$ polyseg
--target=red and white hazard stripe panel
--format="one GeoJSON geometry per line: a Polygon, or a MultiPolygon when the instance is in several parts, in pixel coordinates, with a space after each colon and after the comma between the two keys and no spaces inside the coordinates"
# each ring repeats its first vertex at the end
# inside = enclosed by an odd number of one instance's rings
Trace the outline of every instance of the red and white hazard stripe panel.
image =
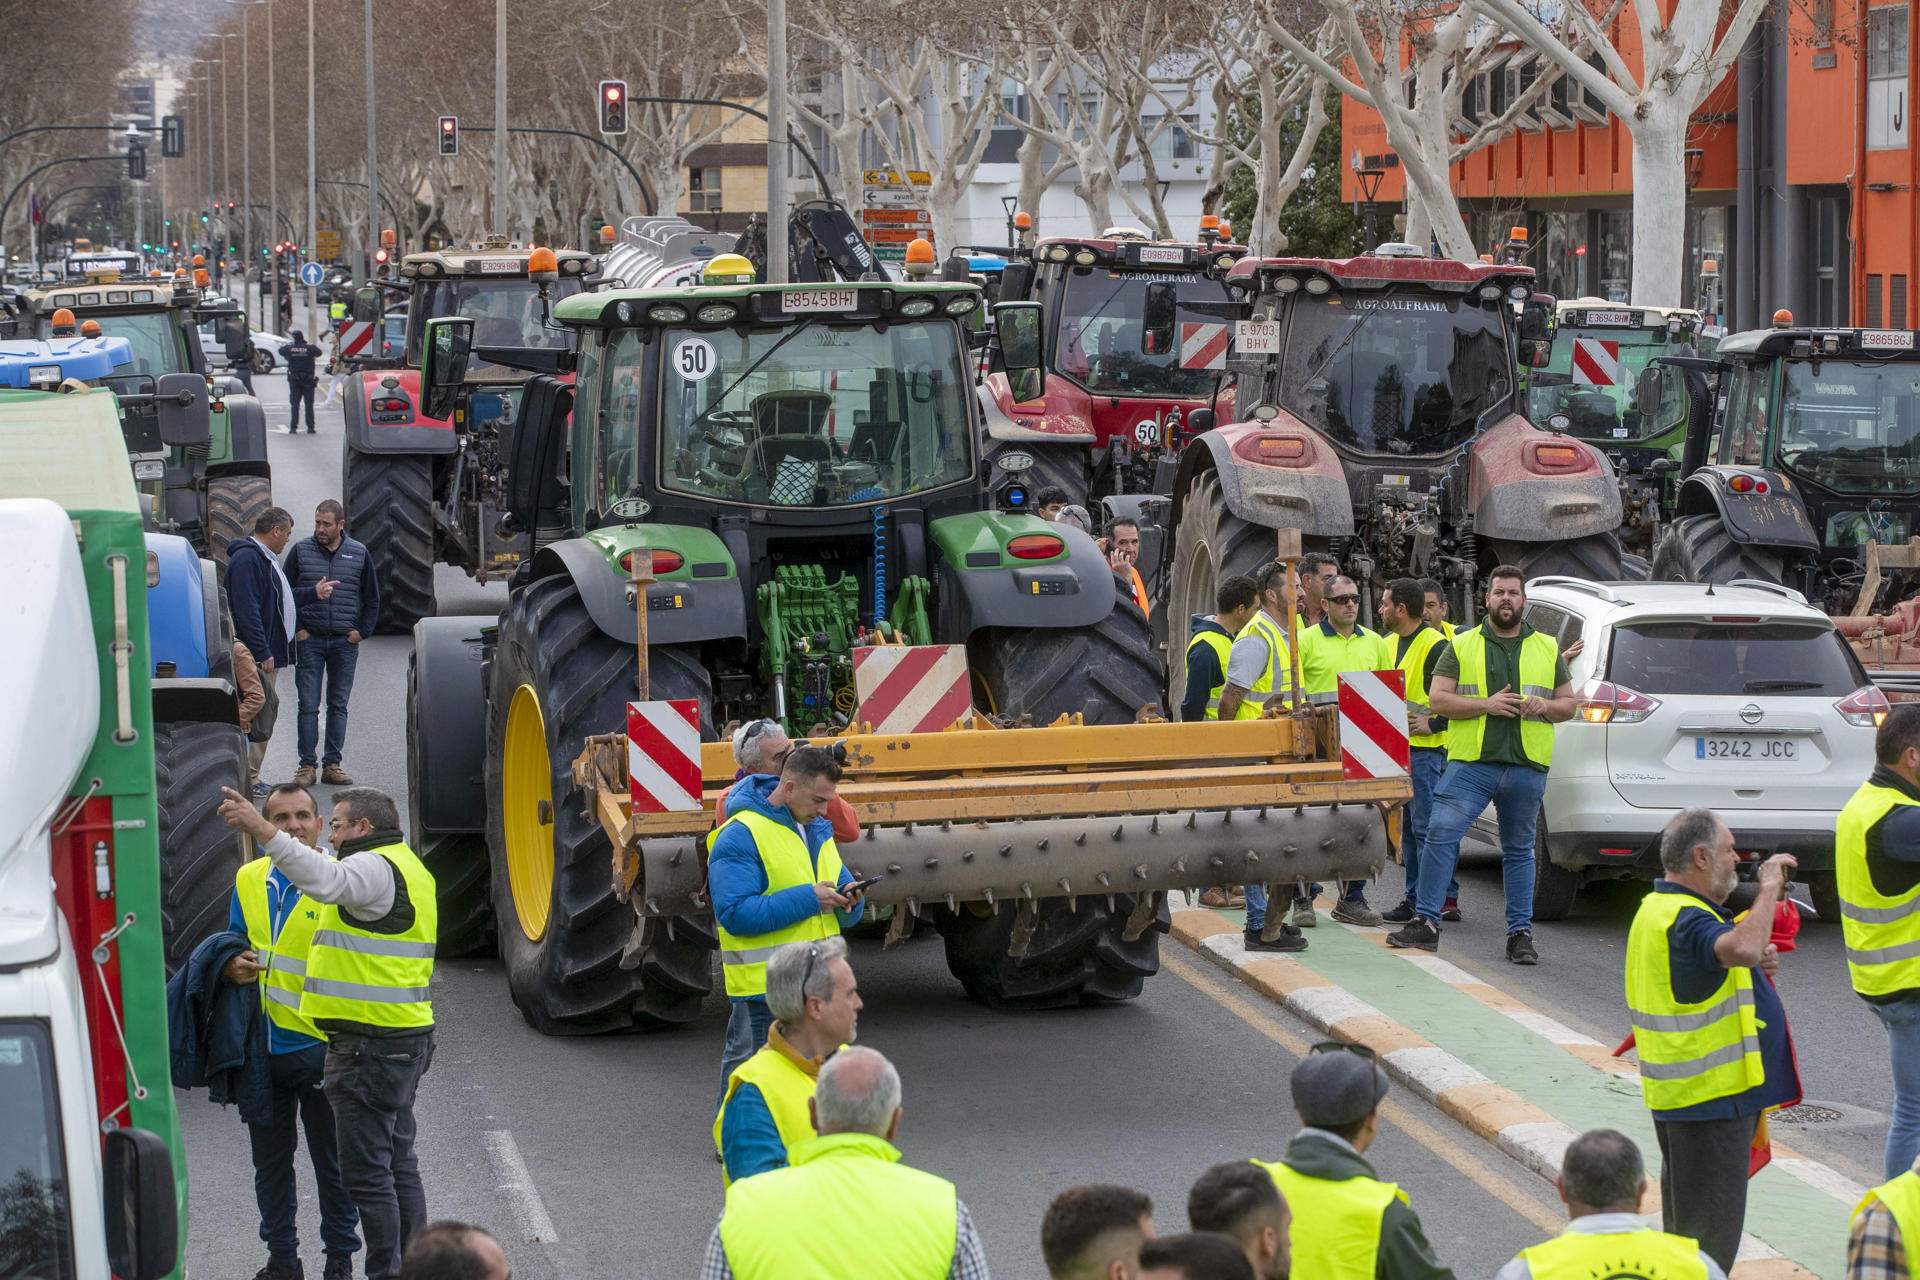
{"type": "Polygon", "coordinates": [[[944,730],[971,712],[971,689],[964,645],[895,646],[858,647],[853,650],[855,687],[858,704],[857,718],[872,725],[873,733],[934,732],[944,730]]]}
{"type": "Polygon", "coordinates": [[[699,704],[694,698],[627,703],[628,762],[632,808],[635,813],[689,812],[701,809],[702,780],[700,759],[699,704]]]}
{"type": "Polygon", "coordinates": [[[1350,672],[1339,675],[1338,698],[1338,732],[1343,775],[1347,780],[1404,777],[1409,773],[1410,750],[1408,717],[1404,695],[1405,675],[1400,670],[1350,672]]]}
{"type": "Polygon", "coordinates": [[[1181,322],[1180,326],[1179,367],[1183,369],[1210,370],[1224,369],[1230,334],[1230,326],[1224,323],[1181,322]]]}
{"type": "Polygon", "coordinates": [[[1575,337],[1572,361],[1572,380],[1575,385],[1602,387],[1612,387],[1620,383],[1619,341],[1575,337]]]}
{"type": "Polygon", "coordinates": [[[339,353],[342,357],[369,354],[372,335],[375,327],[371,322],[350,322],[343,327],[339,341],[339,353]]]}

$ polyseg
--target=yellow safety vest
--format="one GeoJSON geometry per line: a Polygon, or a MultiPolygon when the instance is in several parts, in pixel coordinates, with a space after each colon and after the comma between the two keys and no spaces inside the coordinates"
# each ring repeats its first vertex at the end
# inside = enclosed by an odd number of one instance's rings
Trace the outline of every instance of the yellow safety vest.
{"type": "Polygon", "coordinates": [[[1444,638],[1450,641],[1456,637],[1456,626],[1449,621],[1444,620],[1439,624],[1439,628],[1444,638]]]}
{"type": "Polygon", "coordinates": [[[335,302],[330,304],[329,311],[330,318],[337,321],[347,319],[349,312],[348,304],[342,302],[335,302]]]}
{"type": "MultiPolygon", "coordinates": [[[[727,1108],[741,1084],[751,1084],[757,1087],[773,1119],[784,1146],[790,1151],[799,1143],[816,1136],[808,1105],[818,1081],[788,1055],[768,1044],[762,1046],[729,1076],[726,1093],[712,1128],[716,1151],[720,1151],[724,1117],[727,1108]]],[[[723,1166],[723,1182],[732,1183],[723,1166]]]]}
{"type": "Polygon", "coordinates": [[[1219,699],[1225,683],[1225,675],[1229,662],[1232,638],[1219,631],[1199,631],[1191,638],[1187,647],[1188,668],[1191,672],[1191,657],[1196,647],[1203,646],[1212,650],[1216,656],[1221,680],[1210,689],[1204,719],[1217,721],[1219,699]]]}
{"type": "MultiPolygon", "coordinates": [[[[1445,642],[1441,632],[1423,624],[1412,636],[1405,655],[1398,664],[1405,677],[1405,699],[1410,715],[1415,713],[1431,715],[1430,697],[1425,678],[1427,660],[1434,647],[1445,642]]],[[[1409,744],[1415,748],[1443,748],[1446,744],[1446,731],[1424,734],[1410,733],[1409,744]]],[[[1389,637],[1386,642],[1397,647],[1399,637],[1389,637]]]]}
{"type": "Polygon", "coordinates": [[[1729,968],[1724,983],[1701,1002],[1681,1002],[1672,991],[1669,932],[1680,913],[1687,909],[1707,910],[1724,923],[1724,915],[1690,893],[1647,892],[1630,927],[1625,966],[1625,995],[1638,1053],[1643,1096],[1650,1110],[1670,1111],[1733,1095],[1761,1086],[1765,1079],[1751,969],[1738,966],[1729,968]]]}
{"type": "Polygon", "coordinates": [[[1266,699],[1276,691],[1291,695],[1291,666],[1290,653],[1282,627],[1262,610],[1257,610],[1235,640],[1257,635],[1267,643],[1267,665],[1236,709],[1236,718],[1242,720],[1260,718],[1266,699]]]}
{"type": "Polygon", "coordinates": [[[1342,636],[1322,623],[1301,632],[1299,637],[1302,687],[1311,705],[1332,705],[1338,702],[1338,676],[1348,672],[1378,670],[1394,665],[1385,653],[1380,635],[1358,624],[1350,635],[1342,636]]]}
{"type": "Polygon", "coordinates": [[[1617,1233],[1568,1232],[1522,1251],[1533,1280],[1590,1280],[1594,1277],[1634,1277],[1640,1280],[1705,1280],[1707,1271],[1696,1240],[1651,1229],[1617,1233]]]}
{"type": "Polygon", "coordinates": [[[1397,1185],[1362,1176],[1341,1180],[1320,1179],[1301,1174],[1283,1161],[1252,1161],[1271,1175],[1291,1210],[1290,1242],[1294,1260],[1292,1274],[1322,1280],[1374,1280],[1384,1214],[1395,1199],[1407,1204],[1409,1198],[1397,1185]]]}
{"type": "Polygon", "coordinates": [[[273,863],[263,855],[243,865],[236,877],[236,889],[251,948],[257,953],[262,970],[259,982],[264,1011],[271,1024],[320,1041],[327,1037],[300,1009],[310,947],[320,919],[320,905],[301,896],[282,924],[277,938],[273,930],[266,883],[273,863]]]}
{"type": "Polygon", "coordinates": [[[1900,1232],[1909,1275],[1913,1274],[1920,1243],[1920,1176],[1909,1170],[1886,1183],[1869,1191],[1856,1207],[1852,1216],[1855,1222],[1872,1202],[1877,1200],[1887,1208],[1900,1232]]]}
{"type": "Polygon", "coordinates": [[[310,949],[299,1013],[315,1023],[342,1022],[396,1030],[433,1027],[430,986],[437,935],[437,897],[434,875],[404,843],[397,842],[370,850],[391,863],[415,913],[410,928],[399,934],[373,933],[347,919],[336,904],[323,904],[310,949]]]}
{"type": "MultiPolygon", "coordinates": [[[[795,828],[745,809],[733,815],[709,839],[709,849],[728,824],[740,823],[753,839],[768,880],[766,894],[821,882],[837,884],[843,866],[835,843],[830,836],[821,844],[817,873],[802,835],[795,828]]],[[[798,941],[811,941],[839,935],[838,917],[831,911],[817,912],[786,928],[745,938],[731,933],[715,919],[727,994],[733,998],[764,996],[766,989],[766,963],[781,946],[798,941]]]]}
{"type": "Polygon", "coordinates": [[[1920,987],[1920,886],[1896,897],[1884,896],[1875,890],[1867,864],[1867,834],[1894,808],[1917,804],[1903,792],[1868,782],[1859,787],[1838,815],[1835,846],[1836,872],[1848,966],[1854,989],[1863,996],[1885,996],[1920,987]]]}
{"type": "MultiPolygon", "coordinates": [[[[1523,696],[1552,697],[1560,652],[1552,639],[1539,631],[1527,635],[1520,649],[1518,692],[1523,696]]],[[[1459,668],[1454,692],[1464,697],[1487,697],[1486,637],[1480,625],[1458,633],[1452,641],[1459,668]]],[[[1473,762],[1481,758],[1487,721],[1484,715],[1449,721],[1446,743],[1449,761],[1473,762]]],[[[1552,761],[1555,724],[1544,720],[1528,718],[1521,721],[1521,746],[1527,758],[1545,769],[1552,761]]]]}
{"type": "Polygon", "coordinates": [[[729,1187],[719,1231],[729,1267],[736,1280],[942,1280],[950,1274],[957,1241],[957,1194],[952,1182],[899,1163],[900,1152],[883,1139],[863,1133],[839,1133],[805,1140],[789,1149],[790,1166],[738,1181],[729,1187]]]}

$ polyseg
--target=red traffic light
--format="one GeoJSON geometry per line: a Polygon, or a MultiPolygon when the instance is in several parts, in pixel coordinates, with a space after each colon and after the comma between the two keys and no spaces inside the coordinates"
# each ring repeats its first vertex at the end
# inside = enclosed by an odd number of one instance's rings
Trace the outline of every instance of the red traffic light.
{"type": "Polygon", "coordinates": [[[440,117],[440,127],[442,132],[450,134],[454,132],[456,125],[455,118],[451,117],[440,117]]]}
{"type": "Polygon", "coordinates": [[[229,200],[227,203],[227,209],[231,211],[235,210],[237,206],[235,201],[229,200]]]}
{"type": "Polygon", "coordinates": [[[376,265],[385,266],[390,260],[390,254],[387,249],[382,248],[376,251],[374,258],[376,265]]]}
{"type": "Polygon", "coordinates": [[[605,95],[607,102],[616,103],[623,98],[624,86],[616,82],[609,82],[605,88],[605,95]]]}

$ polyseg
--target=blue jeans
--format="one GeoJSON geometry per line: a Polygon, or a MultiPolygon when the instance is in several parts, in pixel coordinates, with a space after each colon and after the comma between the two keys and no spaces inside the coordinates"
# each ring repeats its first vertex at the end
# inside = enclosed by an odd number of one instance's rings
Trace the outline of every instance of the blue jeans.
{"type": "Polygon", "coordinates": [[[1248,884],[1244,886],[1245,904],[1245,929],[1250,932],[1262,930],[1268,906],[1268,900],[1263,884],[1248,884]]]}
{"type": "Polygon", "coordinates": [[[1894,1094],[1891,1122],[1885,1145],[1884,1159],[1887,1179],[1891,1179],[1907,1171],[1920,1151],[1920,995],[1909,995],[1887,1003],[1876,1003],[1869,1006],[1881,1020],[1889,1036],[1894,1094]]]}
{"type": "Polygon", "coordinates": [[[732,1073],[766,1043],[768,1030],[774,1020],[765,1000],[747,999],[732,999],[722,1056],[719,1094],[716,1100],[716,1111],[724,1100],[728,1081],[732,1073]]]}
{"type": "Polygon", "coordinates": [[[274,1262],[291,1264],[299,1260],[295,1158],[300,1131],[304,1128],[320,1212],[320,1237],[327,1255],[351,1255],[359,1250],[358,1215],[341,1174],[333,1110],[321,1088],[325,1058],[325,1045],[317,1043],[307,1050],[270,1056],[272,1087],[271,1122],[248,1125],[254,1173],[256,1198],[261,1218],[260,1233],[274,1262]]]}
{"type": "Polygon", "coordinates": [[[300,765],[314,767],[319,736],[319,716],[324,675],[327,717],[324,765],[338,765],[342,759],[348,719],[348,704],[357,665],[358,645],[350,643],[344,635],[314,635],[298,643],[296,659],[296,685],[298,697],[298,749],[300,765]]]}
{"type": "MultiPolygon", "coordinates": [[[[1415,900],[1419,876],[1420,848],[1429,824],[1434,792],[1446,767],[1445,751],[1440,748],[1417,748],[1410,751],[1410,771],[1413,793],[1405,815],[1402,837],[1403,868],[1405,875],[1405,899],[1409,904],[1415,900]]],[[[1449,879],[1445,897],[1450,900],[1458,897],[1458,879],[1449,879]]]]}
{"type": "Polygon", "coordinates": [[[1531,912],[1536,875],[1535,844],[1538,816],[1547,776],[1545,772],[1528,766],[1449,761],[1434,793],[1433,804],[1421,848],[1415,907],[1420,916],[1437,924],[1444,903],[1445,889],[1457,869],[1460,842],[1475,819],[1492,803],[1497,812],[1506,905],[1507,934],[1532,928],[1531,912]]]}

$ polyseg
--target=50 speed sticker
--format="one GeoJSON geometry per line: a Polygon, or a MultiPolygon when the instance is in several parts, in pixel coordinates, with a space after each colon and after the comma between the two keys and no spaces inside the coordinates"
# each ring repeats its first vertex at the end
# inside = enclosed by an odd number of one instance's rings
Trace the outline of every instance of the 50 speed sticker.
{"type": "Polygon", "coordinates": [[[703,381],[713,373],[717,365],[715,350],[709,342],[701,338],[689,336],[681,339],[675,347],[671,357],[672,370],[681,378],[688,381],[703,381]]]}

